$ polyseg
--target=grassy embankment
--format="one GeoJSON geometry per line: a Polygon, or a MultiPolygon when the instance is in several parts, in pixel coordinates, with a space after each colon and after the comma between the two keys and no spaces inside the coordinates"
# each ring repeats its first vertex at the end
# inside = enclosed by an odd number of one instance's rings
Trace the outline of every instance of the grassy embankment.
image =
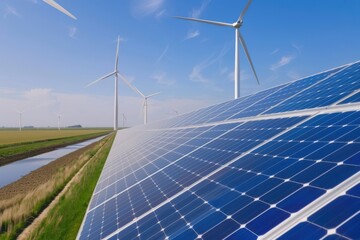
{"type": "Polygon", "coordinates": [[[0,131],[0,166],[17,160],[29,157],[49,151],[62,147],[80,142],[109,133],[110,131],[106,129],[85,129],[83,130],[63,130],[59,131],[55,130],[28,130],[20,132],[18,131],[6,131],[4,130],[0,131]]]}
{"type": "Polygon", "coordinates": [[[58,216],[53,217],[52,212],[41,227],[34,232],[35,236],[33,239],[55,239],[51,237],[42,238],[43,234],[55,233],[56,228],[61,228],[61,233],[57,232],[54,236],[63,239],[71,239],[64,236],[71,233],[71,236],[76,236],[77,229],[80,225],[88,203],[107,156],[112,144],[113,135],[103,140],[99,143],[94,144],[77,159],[70,164],[59,169],[50,180],[31,191],[25,194],[20,194],[10,199],[0,201],[0,240],[7,239],[15,239],[22,231],[28,225],[41,213],[60,192],[79,170],[83,167],[85,163],[89,162],[83,175],[80,181],[72,187],[68,194],[60,201],[56,209],[60,208],[57,212],[58,216]],[[69,197],[69,196],[76,200],[71,202],[68,210],[64,211],[60,209],[69,197]],[[50,223],[57,227],[46,227],[50,223]],[[79,224],[73,226],[75,221],[79,224]],[[69,220],[69,218],[73,217],[73,220],[69,220]]]}

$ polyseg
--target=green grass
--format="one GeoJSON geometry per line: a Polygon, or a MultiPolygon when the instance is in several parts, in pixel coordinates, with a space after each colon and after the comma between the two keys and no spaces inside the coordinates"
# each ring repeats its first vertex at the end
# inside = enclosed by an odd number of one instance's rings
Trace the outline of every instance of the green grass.
{"type": "Polygon", "coordinates": [[[50,239],[54,240],[59,239],[75,239],[80,227],[92,194],[102,170],[111,147],[114,136],[113,135],[112,139],[105,144],[103,149],[93,158],[85,168],[80,180],[73,185],[71,187],[67,193],[61,198],[59,202],[49,213],[46,219],[41,223],[39,228],[34,231],[29,239],[33,239],[46,240],[50,239]]]}
{"type": "MultiPolygon", "coordinates": [[[[103,135],[110,132],[105,130],[74,130],[65,130],[62,132],[70,132],[67,134],[59,134],[57,138],[48,138],[40,140],[29,142],[22,142],[4,145],[0,145],[0,165],[6,163],[11,160],[15,160],[23,158],[28,156],[22,156],[25,155],[29,155],[29,156],[39,154],[43,152],[49,151],[58,147],[69,145],[83,141],[103,135]],[[69,137],[63,137],[67,135],[69,137]],[[70,136],[75,135],[76,136],[70,136]]],[[[1,135],[2,133],[0,131],[0,136],[8,135],[8,133],[1,135]]],[[[41,135],[44,136],[49,137],[48,133],[41,135]]],[[[56,135],[52,135],[53,137],[56,135]]]]}

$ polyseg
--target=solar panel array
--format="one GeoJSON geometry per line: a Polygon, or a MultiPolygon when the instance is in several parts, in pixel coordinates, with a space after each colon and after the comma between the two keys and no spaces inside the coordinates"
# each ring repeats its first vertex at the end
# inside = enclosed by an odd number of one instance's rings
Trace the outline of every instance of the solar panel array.
{"type": "Polygon", "coordinates": [[[118,132],[78,235],[78,239],[273,239],[303,239],[306,235],[310,238],[343,239],[360,239],[359,217],[360,203],[359,199],[360,161],[360,62],[356,62],[235,100],[223,103],[150,125],[137,127],[118,132]],[[339,209],[344,212],[339,215],[339,209]]]}

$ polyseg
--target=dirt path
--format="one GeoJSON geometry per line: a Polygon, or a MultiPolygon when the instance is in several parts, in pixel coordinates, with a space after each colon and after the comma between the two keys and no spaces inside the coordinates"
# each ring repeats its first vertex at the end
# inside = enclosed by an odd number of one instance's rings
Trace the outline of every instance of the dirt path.
{"type": "Polygon", "coordinates": [[[67,184],[64,188],[55,198],[42,212],[27,228],[23,230],[23,232],[19,235],[17,239],[20,240],[24,240],[28,239],[32,232],[39,227],[41,223],[48,215],[51,210],[57,205],[61,198],[62,197],[67,193],[74,183],[80,181],[85,168],[89,163],[89,162],[93,160],[103,148],[106,142],[98,149],[98,150],[94,156],[85,163],[82,167],[67,184]]]}

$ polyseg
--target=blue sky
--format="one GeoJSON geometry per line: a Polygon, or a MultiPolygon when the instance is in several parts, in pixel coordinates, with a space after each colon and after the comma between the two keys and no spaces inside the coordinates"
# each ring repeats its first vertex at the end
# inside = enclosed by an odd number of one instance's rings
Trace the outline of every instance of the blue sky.
{"type": "MultiPolygon", "coordinates": [[[[113,80],[109,79],[91,87],[84,88],[88,83],[113,70],[117,35],[123,39],[120,46],[119,70],[146,94],[161,91],[160,95],[151,100],[149,108],[150,122],[173,116],[176,112],[183,113],[212,104],[233,99],[234,41],[234,29],[178,20],[169,17],[175,15],[229,22],[235,22],[247,1],[243,0],[200,0],[186,1],[164,0],[57,0],[60,4],[77,17],[76,21],[57,11],[40,0],[2,0],[0,6],[0,126],[17,126],[17,111],[24,111],[24,125],[55,126],[57,113],[63,115],[63,125],[80,124],[87,126],[112,126],[113,80]]],[[[360,44],[360,0],[271,0],[254,0],[244,19],[244,24],[241,30],[247,44],[262,86],[257,85],[242,50],[241,53],[241,95],[246,95],[302,77],[341,65],[359,60],[360,44]]],[[[119,112],[127,114],[127,125],[139,124],[142,120],[141,110],[142,100],[128,88],[120,84],[119,112]]]]}

